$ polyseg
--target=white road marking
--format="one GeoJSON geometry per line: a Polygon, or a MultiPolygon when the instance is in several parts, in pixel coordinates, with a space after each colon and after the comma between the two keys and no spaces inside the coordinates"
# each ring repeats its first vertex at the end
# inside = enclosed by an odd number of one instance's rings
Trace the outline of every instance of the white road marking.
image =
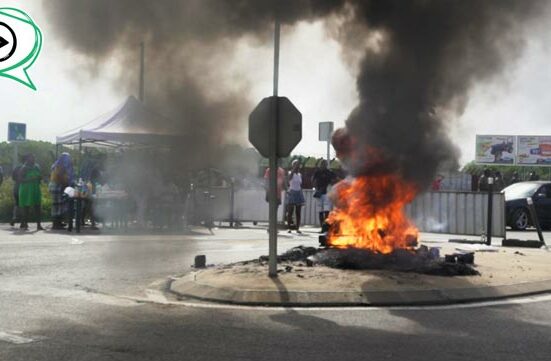
{"type": "Polygon", "coordinates": [[[12,292],[32,296],[42,296],[58,298],[63,298],[76,299],[101,304],[124,307],[133,307],[138,306],[141,304],[127,298],[123,298],[90,290],[82,289],[66,289],[50,287],[39,287],[27,286],[23,284],[9,283],[0,284],[0,292],[12,292]]]}
{"type": "Polygon", "coordinates": [[[150,302],[160,304],[171,304],[171,301],[169,301],[163,292],[159,290],[155,289],[146,289],[145,294],[146,292],[146,299],[150,302]]]}
{"type": "Polygon", "coordinates": [[[73,245],[80,245],[84,243],[84,241],[77,238],[72,237],[71,240],[70,244],[73,245]]]}
{"type": "Polygon", "coordinates": [[[0,331],[0,341],[2,341],[14,344],[24,344],[33,342],[38,341],[44,339],[44,337],[38,336],[32,337],[26,336],[22,336],[22,332],[20,331],[10,331],[12,332],[4,331],[0,331]]]}

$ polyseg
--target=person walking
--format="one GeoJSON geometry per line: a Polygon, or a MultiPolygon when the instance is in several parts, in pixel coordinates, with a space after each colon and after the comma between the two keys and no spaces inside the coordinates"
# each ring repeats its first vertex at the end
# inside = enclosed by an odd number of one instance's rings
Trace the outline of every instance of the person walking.
{"type": "Polygon", "coordinates": [[[313,197],[317,199],[318,209],[318,214],[321,230],[323,233],[325,227],[324,226],[325,222],[328,217],[332,207],[332,205],[328,195],[328,187],[336,182],[337,177],[335,173],[328,169],[328,164],[326,160],[321,160],[319,167],[315,172],[312,178],[312,182],[315,190],[313,197]]]}
{"type": "MultiPolygon", "coordinates": [[[[12,219],[10,224],[13,228],[19,217],[19,198],[20,176],[20,172],[22,168],[22,164],[19,164],[13,169],[12,174],[13,186],[12,191],[12,195],[14,202],[12,213],[12,219]]],[[[20,224],[23,226],[23,223],[20,224]]]]}
{"type": "Polygon", "coordinates": [[[295,159],[292,163],[292,168],[288,176],[289,189],[288,194],[287,219],[289,229],[287,230],[290,234],[293,222],[292,217],[294,212],[295,215],[295,228],[297,233],[303,233],[300,231],[301,215],[301,208],[305,201],[304,196],[302,190],[302,175],[300,172],[300,164],[299,160],[295,159]]]}
{"type": "Polygon", "coordinates": [[[30,208],[34,208],[35,216],[37,220],[37,230],[43,230],[41,223],[41,189],[40,191],[41,174],[39,166],[35,162],[34,154],[27,154],[24,158],[24,163],[20,171],[19,201],[19,205],[23,212],[21,228],[27,230],[28,227],[30,208]]]}
{"type": "MultiPolygon", "coordinates": [[[[48,185],[48,190],[51,196],[52,202],[51,214],[53,222],[52,229],[59,230],[64,228],[63,220],[69,215],[69,203],[64,196],[64,190],[73,183],[74,172],[71,157],[69,153],[63,152],[51,167],[50,181],[48,185]]],[[[72,223],[69,219],[69,226],[72,223]]]]}

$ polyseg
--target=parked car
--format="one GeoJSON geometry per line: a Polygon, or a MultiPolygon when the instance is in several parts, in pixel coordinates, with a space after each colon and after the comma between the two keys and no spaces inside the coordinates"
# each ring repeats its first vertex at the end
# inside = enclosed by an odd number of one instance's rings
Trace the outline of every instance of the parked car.
{"type": "Polygon", "coordinates": [[[531,219],[527,204],[527,198],[531,198],[534,204],[539,222],[542,228],[547,230],[551,229],[551,181],[527,181],[513,184],[505,188],[503,192],[505,196],[506,212],[506,221],[508,226],[515,230],[523,230],[532,225],[531,219]]]}

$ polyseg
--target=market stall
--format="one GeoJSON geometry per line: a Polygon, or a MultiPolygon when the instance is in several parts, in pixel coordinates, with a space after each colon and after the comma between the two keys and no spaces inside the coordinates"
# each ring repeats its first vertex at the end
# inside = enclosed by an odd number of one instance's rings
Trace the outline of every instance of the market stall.
{"type": "MultiPolygon", "coordinates": [[[[76,172],[76,180],[82,177],[82,155],[83,147],[137,148],[168,148],[186,141],[185,135],[174,134],[162,129],[160,125],[171,123],[167,118],[147,107],[140,101],[133,96],[129,96],[120,106],[82,125],[56,137],[56,149],[58,153],[61,146],[78,146],[78,154],[76,172]]],[[[77,222],[80,226],[82,214],[80,204],[96,203],[102,213],[104,225],[108,220],[114,223],[126,223],[126,212],[128,208],[129,196],[126,192],[100,192],[96,194],[95,189],[88,193],[88,198],[73,202],[77,208],[74,213],[77,222]]]]}

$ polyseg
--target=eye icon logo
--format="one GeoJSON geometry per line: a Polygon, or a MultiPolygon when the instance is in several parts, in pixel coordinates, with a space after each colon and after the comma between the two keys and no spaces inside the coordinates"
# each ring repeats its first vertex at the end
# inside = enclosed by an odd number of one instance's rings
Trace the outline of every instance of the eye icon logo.
{"type": "Polygon", "coordinates": [[[34,22],[30,16],[23,11],[15,8],[9,8],[5,7],[0,9],[0,77],[3,77],[14,80],[36,91],[36,87],[26,71],[33,65],[39,54],[42,47],[42,34],[39,28],[34,22]]]}

